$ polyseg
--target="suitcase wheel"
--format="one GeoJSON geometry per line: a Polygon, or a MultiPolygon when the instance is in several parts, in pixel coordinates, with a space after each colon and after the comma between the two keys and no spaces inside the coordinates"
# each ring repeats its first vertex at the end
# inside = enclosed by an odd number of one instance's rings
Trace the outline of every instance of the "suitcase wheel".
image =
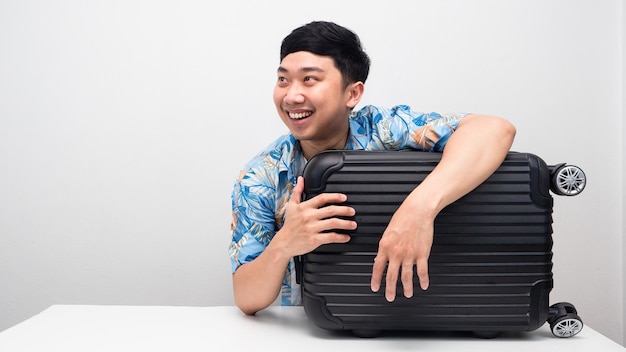
{"type": "Polygon", "coordinates": [[[575,307],[571,304],[566,302],[561,303],[557,303],[550,307],[550,315],[548,322],[553,335],[557,337],[564,338],[575,336],[583,329],[583,323],[581,319],[577,314],[575,307]]]}
{"type": "Polygon", "coordinates": [[[551,182],[550,187],[551,191],[558,195],[571,196],[577,195],[585,189],[586,181],[586,176],[580,167],[572,165],[559,164],[551,170],[551,182]]]}

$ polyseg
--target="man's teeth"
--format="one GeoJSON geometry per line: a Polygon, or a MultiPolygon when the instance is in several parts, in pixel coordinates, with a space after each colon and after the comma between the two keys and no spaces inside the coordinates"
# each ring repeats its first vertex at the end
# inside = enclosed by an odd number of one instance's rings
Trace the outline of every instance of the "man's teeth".
{"type": "Polygon", "coordinates": [[[309,112],[305,112],[301,113],[289,113],[289,117],[292,119],[301,119],[309,116],[313,113],[309,112]]]}

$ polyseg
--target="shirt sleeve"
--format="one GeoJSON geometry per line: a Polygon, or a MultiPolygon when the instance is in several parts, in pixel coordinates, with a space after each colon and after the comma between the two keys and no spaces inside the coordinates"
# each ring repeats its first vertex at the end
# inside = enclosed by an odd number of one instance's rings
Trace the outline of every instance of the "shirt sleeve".
{"type": "Polygon", "coordinates": [[[240,266],[255,259],[264,251],[275,232],[275,219],[272,205],[274,190],[267,186],[254,182],[255,174],[246,174],[239,177],[234,186],[231,198],[232,202],[232,219],[231,228],[232,240],[229,249],[232,273],[240,266]]]}
{"type": "Polygon", "coordinates": [[[409,106],[399,105],[392,108],[383,108],[368,106],[358,111],[352,121],[353,136],[355,149],[375,150],[380,149],[414,149],[435,152],[442,152],[449,138],[456,129],[459,123],[468,113],[441,114],[436,112],[426,113],[413,111],[409,106]]]}
{"type": "Polygon", "coordinates": [[[402,141],[402,147],[407,147],[420,150],[435,152],[442,152],[448,140],[457,127],[459,123],[467,114],[463,113],[442,114],[434,112],[424,113],[412,111],[410,107],[403,105],[392,108],[390,115],[393,122],[390,131],[394,138],[393,139],[402,141]]]}

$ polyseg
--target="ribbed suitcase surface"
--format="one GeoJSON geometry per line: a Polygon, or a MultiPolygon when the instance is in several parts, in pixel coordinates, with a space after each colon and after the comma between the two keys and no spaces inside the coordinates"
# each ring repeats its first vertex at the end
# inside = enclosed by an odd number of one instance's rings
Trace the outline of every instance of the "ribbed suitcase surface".
{"type": "Polygon", "coordinates": [[[380,238],[393,214],[408,193],[428,175],[440,160],[441,154],[412,151],[327,151],[310,159],[304,171],[306,200],[323,192],[342,192],[348,195],[347,204],[355,208],[358,229],[351,233],[350,243],[324,245],[312,252],[297,258],[305,312],[319,326],[326,329],[349,330],[362,335],[383,330],[432,330],[494,332],[518,330],[531,331],[543,325],[548,318],[549,294],[553,286],[552,263],[552,213],[553,199],[550,193],[550,171],[542,159],[532,154],[511,152],[496,172],[473,191],[447,207],[436,217],[434,241],[429,262],[430,288],[423,292],[414,276],[414,296],[409,299],[403,298],[399,282],[395,301],[389,304],[384,297],[384,279],[379,293],[373,293],[370,288],[372,266],[380,238]]]}

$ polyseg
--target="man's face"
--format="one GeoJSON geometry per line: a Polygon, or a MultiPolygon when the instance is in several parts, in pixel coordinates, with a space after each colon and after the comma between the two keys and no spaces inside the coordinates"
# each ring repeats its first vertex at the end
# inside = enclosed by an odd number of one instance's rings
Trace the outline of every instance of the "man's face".
{"type": "Polygon", "coordinates": [[[335,66],[332,58],[318,55],[308,52],[303,51],[290,54],[284,57],[277,71],[278,77],[273,96],[279,116],[295,137],[300,140],[305,154],[312,151],[317,152],[328,149],[344,147],[348,131],[348,116],[351,109],[356,105],[349,88],[345,88],[340,71],[335,66]]]}

